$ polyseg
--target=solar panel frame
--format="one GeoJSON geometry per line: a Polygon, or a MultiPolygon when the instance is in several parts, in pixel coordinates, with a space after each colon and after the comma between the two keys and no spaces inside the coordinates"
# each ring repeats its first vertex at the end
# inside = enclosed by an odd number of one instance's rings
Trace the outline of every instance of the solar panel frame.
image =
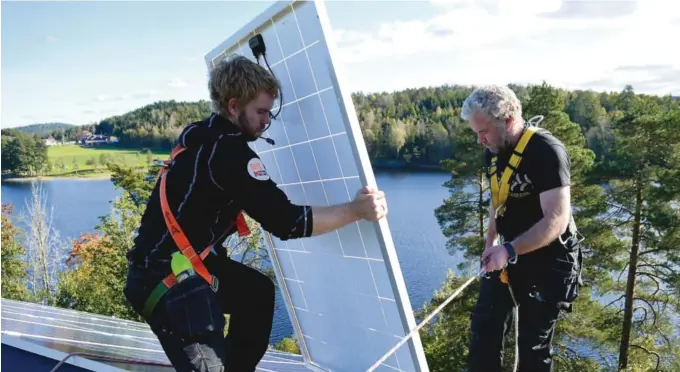
{"type": "MultiPolygon", "coordinates": [[[[338,98],[337,103],[345,131],[350,141],[352,154],[361,184],[376,187],[377,185],[349,89],[345,85],[345,74],[341,66],[336,63],[338,54],[336,46],[329,38],[332,33],[330,22],[324,2],[319,0],[313,1],[322,32],[320,38],[326,47],[327,67],[333,91],[338,98]]],[[[377,238],[397,307],[404,334],[415,328],[416,324],[408,294],[392,238],[387,218],[373,224],[377,238]]],[[[249,39],[268,27],[267,23],[296,7],[300,3],[305,3],[309,1],[281,1],[275,3],[206,54],[205,59],[208,70],[212,68],[215,62],[235,52],[254,60],[248,44],[249,39]]],[[[306,361],[312,366],[322,368],[314,363],[294,307],[290,289],[282,269],[273,238],[268,232],[263,230],[269,255],[272,260],[277,278],[282,290],[288,313],[302,353],[306,361]]],[[[407,347],[417,371],[429,371],[419,335],[415,334],[402,348],[407,347]]],[[[257,153],[259,146],[253,142],[252,146],[257,153]]],[[[268,56],[274,48],[267,46],[268,56]]],[[[281,56],[284,60],[289,57],[284,52],[281,56]]],[[[278,100],[272,111],[277,112],[278,100]]],[[[282,81],[281,76],[274,71],[275,75],[282,81]]],[[[284,107],[288,96],[284,95],[284,107]]],[[[304,51],[312,45],[308,45],[303,47],[304,51]]],[[[390,345],[384,351],[388,351],[390,345]]]]}
{"type": "MultiPolygon", "coordinates": [[[[155,366],[96,359],[92,359],[88,356],[72,356],[64,363],[94,371],[127,372],[131,371],[148,372],[163,372],[173,370],[169,365],[169,361],[159,342],[147,324],[133,321],[68,309],[12,300],[3,298],[1,302],[2,344],[54,360],[54,366],[71,353],[84,352],[107,358],[119,358],[164,364],[169,366],[155,366]]],[[[311,370],[300,355],[269,349],[257,367],[256,372],[302,372],[311,370]]]]}
{"type": "MultiPolygon", "coordinates": [[[[29,341],[24,340],[20,334],[16,334],[10,331],[6,331],[2,330],[2,344],[10,346],[17,349],[25,351],[54,360],[55,365],[60,361],[64,359],[68,354],[64,352],[33,343],[29,341]]],[[[127,371],[108,365],[98,361],[94,361],[80,356],[73,356],[63,363],[88,370],[104,372],[127,372],[127,371]]]]}

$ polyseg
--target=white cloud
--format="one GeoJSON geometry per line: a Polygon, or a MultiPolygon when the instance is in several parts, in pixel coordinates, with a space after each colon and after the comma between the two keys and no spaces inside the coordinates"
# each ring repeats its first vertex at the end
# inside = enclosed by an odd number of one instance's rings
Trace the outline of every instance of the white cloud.
{"type": "Polygon", "coordinates": [[[176,78],[167,83],[168,87],[175,88],[181,88],[189,86],[187,85],[189,84],[185,81],[179,78],[176,78]]]}
{"type": "Polygon", "coordinates": [[[56,43],[58,40],[55,36],[49,35],[45,37],[45,39],[47,43],[52,44],[56,43]]]}
{"type": "MultiPolygon", "coordinates": [[[[671,93],[680,94],[680,78],[675,74],[666,74],[665,79],[676,79],[663,83],[659,82],[658,70],[646,72],[656,84],[650,84],[633,75],[633,71],[617,70],[618,66],[671,65],[680,59],[680,53],[669,45],[670,35],[680,35],[680,26],[675,19],[680,11],[678,3],[649,0],[643,2],[625,1],[494,0],[471,1],[466,0],[435,0],[431,2],[439,10],[437,15],[428,19],[386,22],[373,29],[339,30],[334,36],[340,50],[341,61],[355,69],[378,62],[384,69],[402,59],[410,59],[412,67],[406,72],[399,72],[403,87],[394,86],[395,81],[389,82],[395,90],[415,85],[452,83],[469,84],[547,81],[552,84],[574,88],[587,86],[597,81],[606,85],[598,89],[620,90],[626,82],[637,83],[648,92],[664,94],[671,93]],[[433,59],[439,63],[425,63],[433,59]]],[[[363,86],[357,84],[356,89],[365,89],[371,82],[365,81],[363,86]]]]}
{"type": "Polygon", "coordinates": [[[159,94],[159,90],[152,89],[130,93],[118,94],[113,95],[107,94],[102,94],[97,96],[94,100],[96,102],[112,102],[127,101],[134,100],[143,99],[156,96],[159,94]]]}

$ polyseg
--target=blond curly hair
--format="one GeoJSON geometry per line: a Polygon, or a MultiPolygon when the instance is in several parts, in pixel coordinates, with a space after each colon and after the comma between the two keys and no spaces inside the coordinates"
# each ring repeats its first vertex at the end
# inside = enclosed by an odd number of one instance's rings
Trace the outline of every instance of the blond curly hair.
{"type": "Polygon", "coordinates": [[[231,116],[228,109],[228,102],[234,97],[237,101],[237,106],[242,107],[257,97],[260,93],[265,92],[270,93],[275,100],[278,96],[281,83],[265,68],[243,56],[235,55],[230,58],[226,58],[217,63],[210,72],[208,85],[213,111],[227,118],[231,116]]]}

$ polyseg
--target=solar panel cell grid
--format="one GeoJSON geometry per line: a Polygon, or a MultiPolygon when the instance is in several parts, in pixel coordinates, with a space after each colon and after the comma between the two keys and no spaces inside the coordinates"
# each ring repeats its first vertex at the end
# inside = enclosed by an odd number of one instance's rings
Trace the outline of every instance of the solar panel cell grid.
{"type": "MultiPolygon", "coordinates": [[[[278,2],[205,56],[209,69],[214,62],[235,52],[255,60],[247,44],[251,36],[261,33],[267,48],[267,60],[282,85],[283,103],[280,115],[265,134],[276,141],[274,146],[259,140],[250,144],[261,158],[271,177],[294,203],[313,205],[328,205],[349,202],[363,185],[375,185],[374,178],[351,99],[342,83],[341,73],[336,70],[328,20],[323,2],[278,2]]],[[[267,353],[258,370],[267,372],[308,371],[308,362],[315,370],[364,371],[402,338],[415,323],[387,223],[359,221],[327,234],[304,239],[284,241],[265,233],[267,244],[303,355],[298,356],[272,351],[267,353]]],[[[83,351],[166,363],[167,359],[148,325],[112,318],[2,299],[2,337],[20,338],[64,352],[83,351]]],[[[376,371],[428,371],[420,340],[416,335],[383,363],[376,371]]],[[[124,370],[164,370],[155,367],[115,364],[124,370]]]]}
{"type": "MultiPolygon", "coordinates": [[[[102,356],[137,360],[144,362],[169,363],[156,337],[146,324],[76,311],[34,304],[2,299],[2,331],[3,343],[9,337],[17,337],[35,344],[66,353],[85,352],[102,356]]],[[[257,368],[261,372],[298,372],[309,371],[304,362],[302,356],[270,350],[257,368]]],[[[122,371],[152,372],[171,371],[173,368],[107,361],[101,361],[106,365],[118,367],[122,371]]],[[[55,360],[55,365],[59,362],[55,360]]]]}
{"type": "MultiPolygon", "coordinates": [[[[356,191],[373,179],[372,168],[359,160],[368,158],[351,102],[344,95],[333,61],[324,6],[322,2],[299,1],[276,4],[205,56],[209,69],[220,59],[236,53],[255,60],[247,40],[260,33],[266,46],[266,61],[281,84],[283,97],[282,111],[264,135],[276,141],[274,146],[258,140],[250,145],[258,153],[272,178],[295,204],[328,205],[349,202],[354,198],[356,191]]],[[[282,241],[267,234],[269,247],[295,329],[300,337],[303,354],[315,365],[325,369],[344,371],[364,371],[403,337],[415,324],[386,223],[358,221],[329,234],[298,240],[282,241]]],[[[418,336],[404,346],[382,364],[389,371],[419,371],[427,368],[418,336]]],[[[278,99],[271,112],[278,112],[278,99]]],[[[266,66],[264,59],[260,58],[259,64],[266,66]]]]}

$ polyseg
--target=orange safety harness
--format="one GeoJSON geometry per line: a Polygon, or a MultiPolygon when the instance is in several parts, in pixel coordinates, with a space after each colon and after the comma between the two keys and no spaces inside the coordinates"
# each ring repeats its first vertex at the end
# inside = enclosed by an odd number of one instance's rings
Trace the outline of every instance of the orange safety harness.
{"type": "MultiPolygon", "coordinates": [[[[181,153],[187,149],[178,145],[172,150],[169,160],[165,160],[158,173],[157,180],[160,179],[160,199],[162,212],[167,228],[179,250],[191,263],[193,270],[205,280],[216,293],[219,286],[217,278],[208,271],[203,262],[213,248],[214,243],[204,249],[200,255],[195,251],[173,214],[168,203],[166,191],[166,181],[168,172],[176,157],[181,153]]],[[[144,314],[149,320],[156,305],[168,290],[178,283],[178,278],[172,271],[168,276],[163,279],[152,292],[146,302],[144,308],[144,314]]],[[[251,234],[242,211],[239,211],[235,221],[237,230],[240,237],[245,237],[251,234]]],[[[230,231],[233,226],[229,226],[225,231],[223,235],[230,231]]]]}

